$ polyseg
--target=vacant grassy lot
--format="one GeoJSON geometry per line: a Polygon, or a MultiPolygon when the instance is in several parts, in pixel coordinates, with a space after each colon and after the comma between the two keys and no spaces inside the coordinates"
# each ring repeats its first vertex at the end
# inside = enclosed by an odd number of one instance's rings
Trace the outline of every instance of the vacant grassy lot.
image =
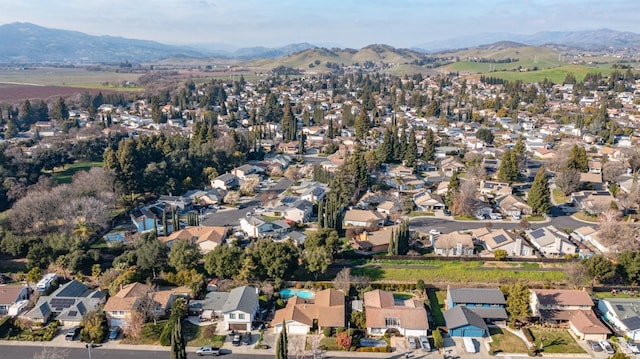
{"type": "Polygon", "coordinates": [[[572,73],[578,81],[582,81],[587,73],[591,73],[602,72],[606,74],[607,70],[602,68],[577,65],[569,65],[536,71],[523,72],[511,71],[505,71],[491,72],[486,76],[490,76],[504,79],[510,81],[515,81],[519,80],[526,83],[541,82],[546,78],[555,83],[562,83],[568,73],[572,73]]]}
{"type": "Polygon", "coordinates": [[[567,330],[563,329],[545,329],[534,327],[530,328],[536,344],[537,346],[542,340],[543,348],[544,353],[585,353],[581,346],[576,342],[567,330]]]}
{"type": "Polygon", "coordinates": [[[561,284],[565,281],[566,276],[561,267],[555,268],[540,268],[538,264],[505,263],[504,265],[495,265],[495,262],[485,263],[481,261],[466,262],[460,261],[390,261],[382,260],[352,269],[352,274],[368,276],[373,281],[400,282],[413,282],[418,278],[433,283],[451,282],[456,283],[493,283],[498,284],[508,282],[514,282],[519,280],[544,284],[561,284]]]}
{"type": "Polygon", "coordinates": [[[505,329],[492,327],[490,330],[490,334],[493,342],[490,344],[495,353],[526,353],[528,350],[527,346],[521,338],[512,333],[505,329]]]}
{"type": "Polygon", "coordinates": [[[60,183],[70,183],[74,174],[80,171],[88,171],[94,167],[102,167],[104,163],[100,162],[75,162],[74,164],[68,165],[63,168],[59,168],[54,170],[53,178],[60,183]]]}

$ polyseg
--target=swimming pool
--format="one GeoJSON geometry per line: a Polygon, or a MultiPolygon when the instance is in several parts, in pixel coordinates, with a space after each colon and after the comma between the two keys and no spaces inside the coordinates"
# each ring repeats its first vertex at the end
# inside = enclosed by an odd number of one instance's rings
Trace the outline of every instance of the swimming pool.
{"type": "Polygon", "coordinates": [[[279,292],[281,297],[286,299],[297,295],[299,297],[305,299],[309,299],[314,298],[315,294],[311,291],[303,289],[302,289],[286,288],[288,289],[284,289],[279,292]]]}

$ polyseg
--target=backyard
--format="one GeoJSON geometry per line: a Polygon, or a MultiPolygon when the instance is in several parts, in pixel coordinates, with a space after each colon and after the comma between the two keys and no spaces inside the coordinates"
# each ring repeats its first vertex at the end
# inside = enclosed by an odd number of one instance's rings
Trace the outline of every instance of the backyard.
{"type": "Polygon", "coordinates": [[[540,341],[542,341],[542,349],[544,353],[585,353],[581,346],[577,343],[568,331],[564,329],[549,329],[537,327],[531,327],[530,329],[536,344],[540,349],[540,341]]]}
{"type": "Polygon", "coordinates": [[[103,163],[101,162],[88,162],[80,161],[69,165],[67,165],[62,168],[57,168],[54,170],[53,177],[56,180],[60,183],[70,183],[74,174],[80,171],[88,171],[94,167],[102,167],[103,163]]]}
{"type": "Polygon", "coordinates": [[[490,334],[493,341],[490,345],[494,353],[526,353],[528,349],[524,341],[519,337],[507,330],[502,328],[492,327],[490,330],[490,334]]]}

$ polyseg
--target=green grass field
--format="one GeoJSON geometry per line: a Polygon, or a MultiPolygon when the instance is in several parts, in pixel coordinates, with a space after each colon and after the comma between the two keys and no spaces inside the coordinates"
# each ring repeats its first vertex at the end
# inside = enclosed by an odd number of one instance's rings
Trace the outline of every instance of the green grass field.
{"type": "Polygon", "coordinates": [[[555,83],[562,83],[568,73],[572,73],[578,81],[582,81],[587,73],[594,73],[598,72],[607,73],[608,69],[578,65],[566,65],[568,66],[563,66],[535,71],[522,72],[512,71],[501,71],[486,73],[485,75],[504,79],[510,81],[515,81],[519,80],[526,83],[539,82],[543,81],[546,78],[555,83]]]}
{"type": "Polygon", "coordinates": [[[570,353],[572,354],[585,353],[581,346],[577,343],[566,329],[545,329],[534,327],[530,328],[536,344],[539,345],[539,341],[542,340],[543,346],[543,351],[546,353],[570,353]]]}
{"type": "Polygon", "coordinates": [[[73,164],[64,166],[64,168],[59,168],[55,169],[53,174],[53,178],[60,183],[70,183],[74,174],[80,171],[87,171],[94,167],[102,167],[104,163],[100,162],[76,162],[73,164]]]}
{"type": "Polygon", "coordinates": [[[521,338],[512,333],[505,329],[494,327],[490,327],[490,334],[493,341],[490,345],[495,353],[527,353],[528,347],[521,338]]]}
{"type": "Polygon", "coordinates": [[[123,73],[119,73],[115,72],[115,68],[106,68],[102,71],[89,71],[82,68],[64,68],[38,67],[30,70],[6,69],[0,70],[0,82],[10,82],[36,84],[42,85],[55,86],[83,87],[101,89],[123,90],[124,91],[130,90],[135,91],[139,88],[115,87],[123,81],[131,81],[136,82],[141,74],[123,73]]]}

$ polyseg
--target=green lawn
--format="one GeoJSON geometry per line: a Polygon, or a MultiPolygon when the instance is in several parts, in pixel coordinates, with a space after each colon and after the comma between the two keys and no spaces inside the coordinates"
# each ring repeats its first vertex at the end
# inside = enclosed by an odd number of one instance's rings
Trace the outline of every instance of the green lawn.
{"type": "Polygon", "coordinates": [[[205,326],[198,326],[186,321],[183,324],[183,332],[187,346],[194,346],[198,347],[208,345],[215,347],[222,347],[226,338],[226,335],[216,335],[216,324],[205,326]]]}
{"type": "Polygon", "coordinates": [[[568,197],[564,196],[561,190],[556,188],[552,190],[553,201],[557,204],[560,205],[565,203],[569,201],[571,199],[568,197]]]}
{"type": "Polygon", "coordinates": [[[531,327],[531,332],[535,340],[536,345],[539,345],[539,341],[542,340],[543,346],[543,351],[546,353],[585,353],[581,346],[576,342],[567,330],[563,329],[543,329],[536,327],[531,327]]]}
{"type": "Polygon", "coordinates": [[[519,337],[507,330],[495,327],[491,327],[490,330],[490,334],[493,341],[490,345],[495,353],[527,353],[528,348],[524,341],[519,337]]]}
{"type": "Polygon", "coordinates": [[[102,167],[104,163],[100,162],[76,162],[73,164],[67,165],[62,168],[55,169],[52,177],[60,183],[70,183],[74,174],[80,171],[87,171],[94,167],[102,167]]]}
{"type": "Polygon", "coordinates": [[[567,74],[572,73],[578,81],[582,81],[587,73],[594,73],[598,72],[607,73],[607,70],[602,68],[577,65],[569,65],[536,71],[521,72],[515,71],[500,71],[488,73],[485,75],[504,79],[511,82],[520,80],[526,83],[541,82],[546,78],[555,83],[561,83],[565,79],[567,74]]]}
{"type": "Polygon", "coordinates": [[[525,217],[529,222],[540,222],[545,220],[545,218],[544,216],[536,215],[532,215],[525,217]]]}
{"type": "Polygon", "coordinates": [[[566,274],[560,269],[556,271],[541,271],[534,266],[523,266],[504,268],[504,266],[489,266],[480,261],[471,261],[467,262],[459,261],[401,261],[379,260],[375,263],[352,269],[352,275],[365,275],[373,281],[415,282],[408,278],[420,278],[428,282],[479,283],[495,283],[514,282],[519,280],[533,282],[541,284],[562,284],[566,278],[566,274]]]}
{"type": "Polygon", "coordinates": [[[597,216],[592,216],[587,214],[582,211],[578,212],[576,212],[573,216],[577,219],[589,222],[598,223],[599,221],[597,216]]]}
{"type": "Polygon", "coordinates": [[[427,295],[429,300],[431,312],[434,320],[437,326],[444,326],[446,325],[442,311],[446,300],[446,292],[435,289],[427,289],[427,295]]]}
{"type": "Polygon", "coordinates": [[[426,216],[432,216],[436,215],[432,212],[416,211],[412,211],[407,214],[407,216],[411,218],[415,217],[426,216]]]}

